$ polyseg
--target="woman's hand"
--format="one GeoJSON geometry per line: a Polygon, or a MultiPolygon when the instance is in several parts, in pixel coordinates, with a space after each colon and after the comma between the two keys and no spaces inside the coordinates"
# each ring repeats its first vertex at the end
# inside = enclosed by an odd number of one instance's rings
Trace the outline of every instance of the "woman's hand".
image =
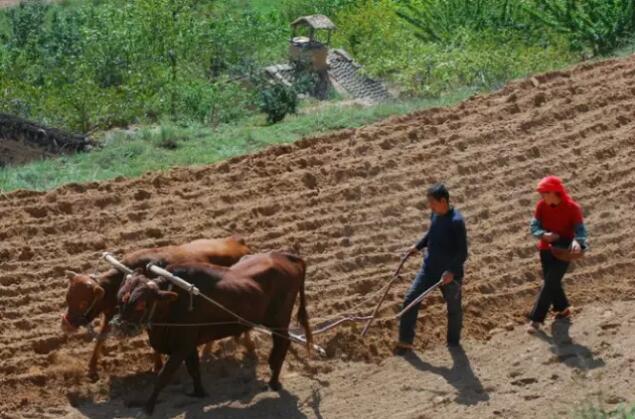
{"type": "Polygon", "coordinates": [[[570,248],[572,253],[577,254],[581,253],[582,249],[582,248],[579,242],[575,240],[573,240],[570,248]]]}
{"type": "Polygon", "coordinates": [[[542,239],[550,243],[552,243],[558,240],[560,237],[558,234],[550,232],[547,232],[542,235],[542,239]]]}

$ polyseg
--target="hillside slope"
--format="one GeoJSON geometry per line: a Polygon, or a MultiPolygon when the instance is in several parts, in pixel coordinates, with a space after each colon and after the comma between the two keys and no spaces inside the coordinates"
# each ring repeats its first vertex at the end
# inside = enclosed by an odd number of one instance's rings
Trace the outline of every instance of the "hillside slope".
{"type": "MultiPolygon", "coordinates": [[[[203,168],[181,169],[130,180],[66,186],[46,193],[19,191],[0,197],[0,393],[16,396],[0,400],[0,409],[26,409],[108,396],[109,376],[119,377],[148,368],[147,347],[143,338],[121,343],[111,342],[102,366],[104,380],[89,386],[82,377],[91,347],[84,336],[62,337],[58,324],[66,287],[63,271],[104,269],[97,257],[106,249],[119,254],[135,248],[241,233],[255,250],[293,249],[308,261],[307,288],[312,324],[352,309],[385,283],[399,259],[399,253],[423,233],[429,216],[424,209],[424,187],[441,179],[451,187],[454,202],[466,215],[471,245],[465,289],[466,339],[483,339],[493,328],[520,323],[540,283],[534,244],[526,231],[536,197],[533,190],[538,179],[549,172],[561,175],[586,211],[593,251],[568,277],[569,293],[575,306],[635,297],[635,210],[635,57],[589,64],[516,82],[493,94],[475,97],[453,108],[427,110],[362,128],[297,142],[203,168]]],[[[331,357],[348,361],[381,361],[389,355],[396,328],[392,321],[379,321],[365,343],[358,338],[359,330],[348,326],[318,338],[331,357]]],[[[440,295],[434,295],[419,324],[419,350],[442,341],[445,325],[440,295]]],[[[394,289],[386,305],[386,313],[395,312],[408,285],[406,279],[394,289]]],[[[334,359],[314,362],[314,370],[329,371],[334,359]]],[[[405,277],[409,279],[419,261],[408,263],[405,277]]],[[[289,368],[302,368],[303,362],[291,358],[289,368]]]]}

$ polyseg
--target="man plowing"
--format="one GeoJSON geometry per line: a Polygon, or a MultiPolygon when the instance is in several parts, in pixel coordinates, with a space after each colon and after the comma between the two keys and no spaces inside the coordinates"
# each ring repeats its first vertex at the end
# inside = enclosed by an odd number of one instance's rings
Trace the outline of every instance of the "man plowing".
{"type": "MultiPolygon", "coordinates": [[[[468,256],[468,248],[465,224],[462,214],[456,209],[450,205],[450,197],[447,188],[441,184],[436,184],[427,191],[428,205],[432,212],[429,229],[422,239],[409,249],[408,254],[413,255],[427,247],[427,253],[422,266],[405,298],[404,307],[407,307],[426,291],[433,287],[440,285],[447,306],[448,318],[447,345],[452,346],[459,346],[462,324],[461,286],[464,273],[463,266],[468,256]]],[[[396,350],[396,354],[404,354],[411,350],[414,340],[417,316],[420,306],[420,301],[407,310],[401,318],[399,328],[399,339],[396,350]]]]}

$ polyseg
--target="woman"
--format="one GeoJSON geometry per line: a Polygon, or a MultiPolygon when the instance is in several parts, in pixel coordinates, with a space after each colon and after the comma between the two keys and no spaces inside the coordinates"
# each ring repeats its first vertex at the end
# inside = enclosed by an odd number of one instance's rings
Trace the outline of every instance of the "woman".
{"type": "Polygon", "coordinates": [[[541,199],[537,204],[534,217],[531,223],[531,234],[540,240],[538,244],[544,279],[544,283],[530,316],[529,333],[536,333],[544,322],[550,308],[552,305],[558,319],[569,318],[571,314],[571,308],[562,286],[562,280],[569,266],[569,259],[580,256],[587,246],[587,235],[581,208],[569,195],[561,179],[555,176],[547,176],[539,182],[537,190],[541,194],[541,199]]]}

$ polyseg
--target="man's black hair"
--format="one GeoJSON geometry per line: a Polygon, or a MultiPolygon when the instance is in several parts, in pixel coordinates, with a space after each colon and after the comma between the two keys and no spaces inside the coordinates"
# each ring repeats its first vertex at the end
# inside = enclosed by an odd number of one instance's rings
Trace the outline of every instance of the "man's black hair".
{"type": "Polygon", "coordinates": [[[445,198],[448,203],[450,198],[449,192],[445,185],[441,183],[437,183],[429,188],[427,191],[427,196],[433,198],[438,201],[445,198]]]}

